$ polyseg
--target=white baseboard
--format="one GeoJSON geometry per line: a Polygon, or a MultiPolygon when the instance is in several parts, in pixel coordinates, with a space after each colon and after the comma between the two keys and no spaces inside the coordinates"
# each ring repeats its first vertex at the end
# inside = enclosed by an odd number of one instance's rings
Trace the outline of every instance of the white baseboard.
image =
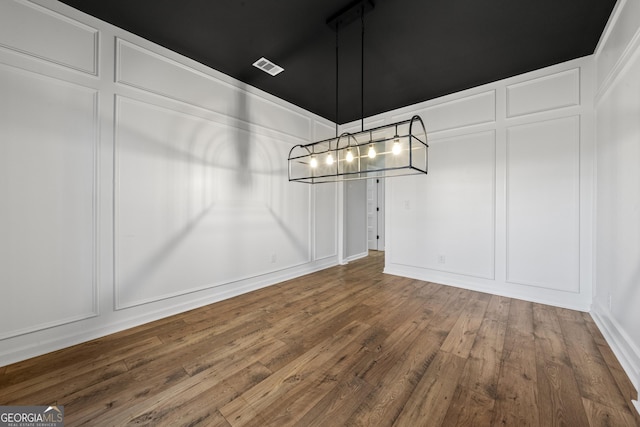
{"type": "MultiPolygon", "coordinates": [[[[640,390],[640,351],[614,317],[610,315],[608,310],[600,304],[594,301],[592,306],[591,315],[610,347],[622,366],[625,372],[632,382],[637,392],[640,390]]],[[[640,415],[640,405],[639,400],[634,400],[633,404],[640,415]]]]}
{"type": "Polygon", "coordinates": [[[590,312],[590,302],[585,302],[586,298],[577,294],[571,294],[541,288],[521,286],[516,286],[512,284],[502,284],[494,280],[466,275],[442,272],[398,264],[386,264],[384,270],[385,274],[395,275],[469,290],[496,295],[564,308],[585,312],[590,312]]]}
{"type": "Polygon", "coordinates": [[[368,251],[362,253],[353,255],[346,258],[340,263],[343,265],[349,264],[348,263],[359,259],[364,258],[368,256],[368,251]]]}

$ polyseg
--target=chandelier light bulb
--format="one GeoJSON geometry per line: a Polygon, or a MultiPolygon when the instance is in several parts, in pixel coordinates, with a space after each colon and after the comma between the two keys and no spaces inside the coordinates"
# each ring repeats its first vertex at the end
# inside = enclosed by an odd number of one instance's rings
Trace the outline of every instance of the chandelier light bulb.
{"type": "Polygon", "coordinates": [[[330,152],[327,154],[326,163],[328,165],[332,165],[334,162],[334,158],[330,152]]]}
{"type": "Polygon", "coordinates": [[[350,148],[347,151],[346,156],[346,160],[349,164],[350,163],[353,161],[354,157],[352,152],[350,148]]]}
{"type": "Polygon", "coordinates": [[[309,163],[311,168],[316,168],[318,166],[318,162],[315,156],[311,156],[310,163],[309,163]]]}
{"type": "Polygon", "coordinates": [[[376,157],[376,152],[372,143],[369,147],[368,152],[368,157],[372,159],[376,157]]]}
{"type": "Polygon", "coordinates": [[[401,150],[401,147],[399,139],[395,139],[392,148],[392,152],[395,156],[396,155],[400,154],[401,150]]]}

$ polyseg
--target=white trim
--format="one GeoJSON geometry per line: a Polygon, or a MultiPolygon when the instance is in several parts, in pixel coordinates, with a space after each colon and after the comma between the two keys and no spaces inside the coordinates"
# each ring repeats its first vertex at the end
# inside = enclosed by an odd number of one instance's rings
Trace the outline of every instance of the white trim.
{"type": "Polygon", "coordinates": [[[608,20],[594,51],[594,55],[597,61],[605,45],[609,38],[612,31],[619,19],[619,17],[626,4],[627,0],[618,0],[615,5],[613,10],[608,20]]]}
{"type": "Polygon", "coordinates": [[[612,88],[615,87],[617,82],[620,77],[624,76],[628,68],[632,65],[634,61],[640,54],[640,27],[638,29],[606,77],[604,78],[600,87],[596,88],[595,105],[597,106],[603,98],[605,98],[612,88]]]}
{"type": "MultiPolygon", "coordinates": [[[[594,301],[590,314],[626,373],[632,382],[638,393],[640,385],[640,350],[633,342],[614,317],[599,303],[594,301]]],[[[633,401],[637,409],[638,407],[638,401],[633,401]]]]}
{"type": "Polygon", "coordinates": [[[6,44],[0,42],[0,47],[28,57],[44,63],[49,63],[65,69],[89,75],[93,77],[99,77],[99,59],[100,31],[92,26],[69,17],[61,13],[46,6],[37,4],[32,1],[22,0],[14,0],[14,2],[38,12],[51,18],[75,27],[85,31],[93,37],[93,50],[91,67],[85,68],[50,56],[46,56],[35,52],[23,49],[19,47],[6,44]]]}
{"type": "Polygon", "coordinates": [[[368,251],[363,253],[353,255],[346,258],[341,264],[348,264],[349,262],[356,261],[356,260],[364,258],[368,256],[368,251]]]}
{"type": "Polygon", "coordinates": [[[421,268],[396,264],[386,264],[383,273],[444,285],[511,298],[584,312],[589,312],[590,302],[583,299],[576,299],[581,296],[570,292],[556,291],[537,287],[534,291],[526,292],[526,286],[507,284],[497,287],[495,281],[454,274],[449,274],[421,268]],[[570,295],[570,297],[562,297],[562,295],[570,295]]]}
{"type": "Polygon", "coordinates": [[[505,87],[506,91],[506,119],[510,119],[539,113],[552,111],[570,107],[581,106],[581,101],[580,90],[582,86],[581,79],[581,67],[575,67],[577,68],[570,69],[523,81],[512,84],[505,87]],[[555,79],[561,76],[572,74],[577,76],[576,77],[573,83],[575,84],[575,92],[576,100],[565,102],[560,104],[535,108],[524,112],[516,113],[511,112],[512,97],[511,95],[513,90],[524,87],[534,85],[537,83],[555,79]]]}

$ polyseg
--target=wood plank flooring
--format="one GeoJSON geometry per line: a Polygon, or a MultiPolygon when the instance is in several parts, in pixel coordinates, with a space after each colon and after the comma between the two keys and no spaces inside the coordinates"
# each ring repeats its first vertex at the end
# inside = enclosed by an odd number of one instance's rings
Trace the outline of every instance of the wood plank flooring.
{"type": "Polygon", "coordinates": [[[638,426],[640,418],[630,405],[634,389],[588,314],[383,274],[384,253],[373,252],[365,259],[323,271],[56,352],[0,368],[0,405],[65,405],[65,425],[116,426],[135,425],[172,426],[486,426],[638,426]]]}

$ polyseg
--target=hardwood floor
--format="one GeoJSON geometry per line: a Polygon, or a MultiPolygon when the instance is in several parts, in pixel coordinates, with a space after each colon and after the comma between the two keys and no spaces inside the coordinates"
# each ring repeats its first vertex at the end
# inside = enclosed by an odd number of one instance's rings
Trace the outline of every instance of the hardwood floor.
{"type": "Polygon", "coordinates": [[[64,404],[66,425],[117,426],[130,425],[297,426],[635,426],[640,424],[629,400],[636,398],[634,389],[588,314],[383,274],[383,253],[373,252],[368,258],[333,268],[0,369],[0,405],[64,404]]]}

